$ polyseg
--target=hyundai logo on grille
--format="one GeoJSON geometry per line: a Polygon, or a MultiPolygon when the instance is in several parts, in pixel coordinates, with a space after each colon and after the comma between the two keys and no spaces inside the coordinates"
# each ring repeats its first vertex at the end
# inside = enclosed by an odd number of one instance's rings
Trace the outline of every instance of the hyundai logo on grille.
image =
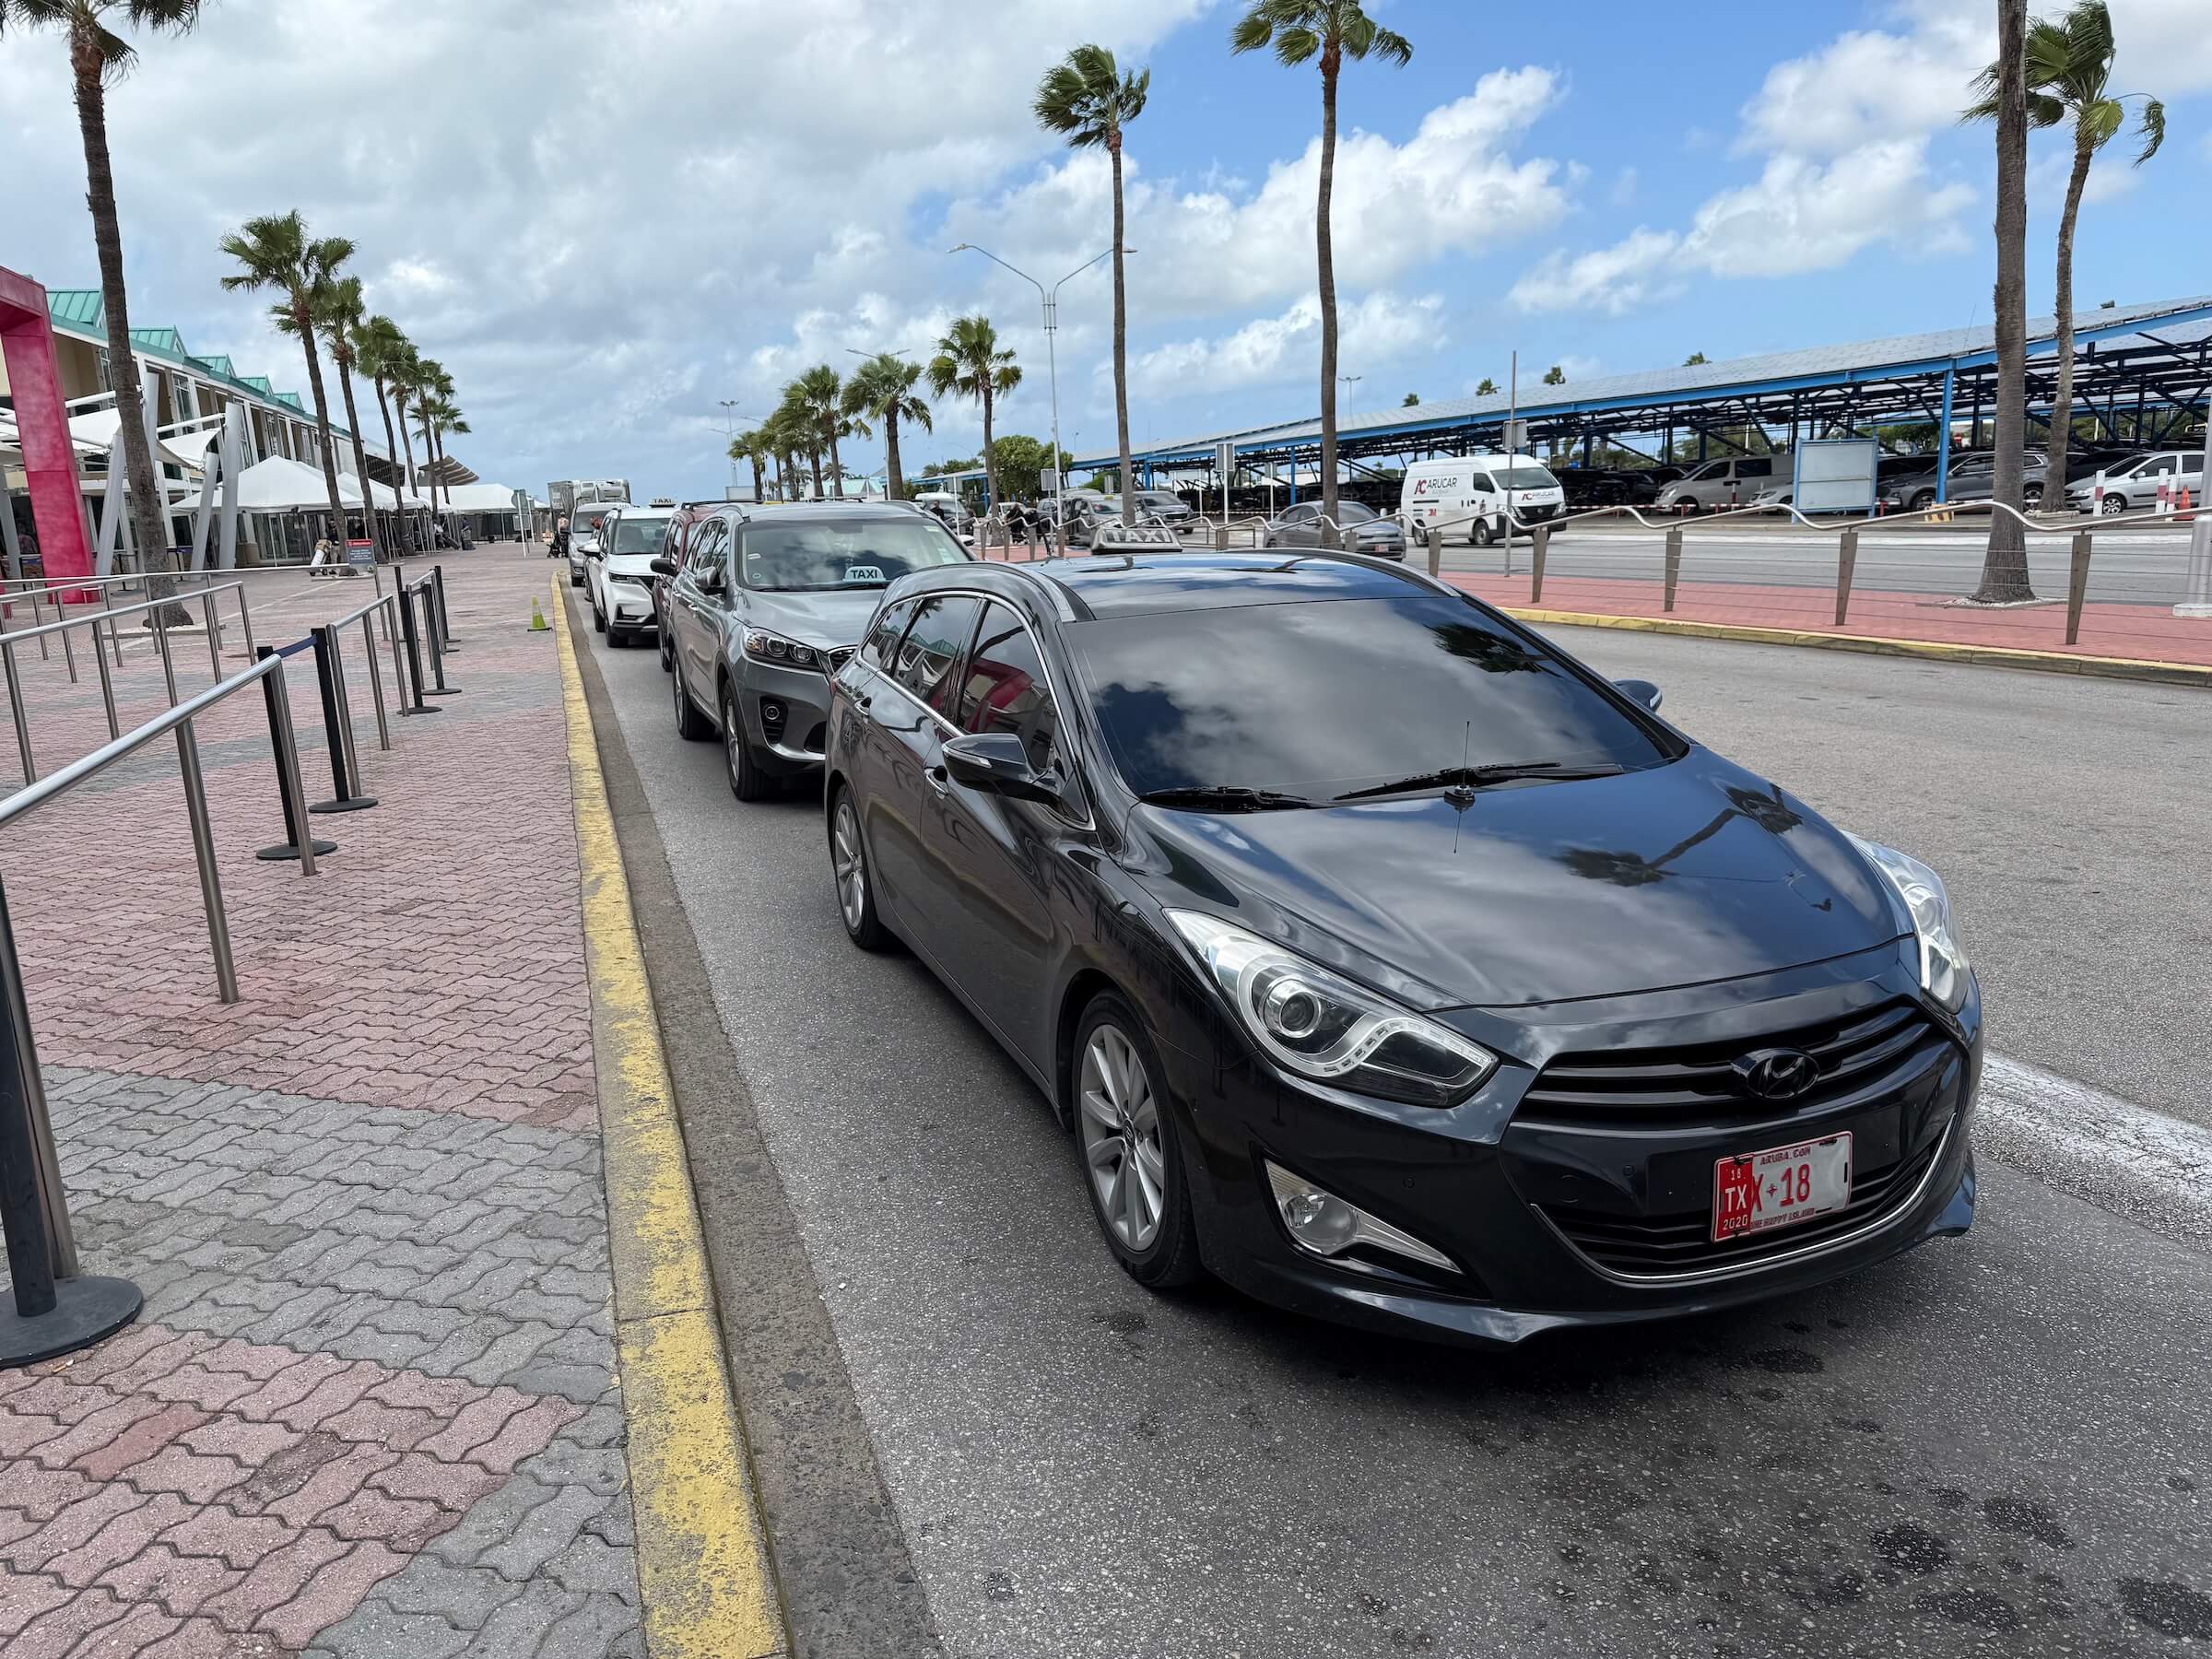
{"type": "Polygon", "coordinates": [[[1738,1058],[1732,1066],[1742,1090],[1761,1100],[1781,1100],[1795,1098],[1809,1089],[1818,1077],[1818,1065],[1810,1055],[1795,1050],[1774,1049],[1753,1052],[1738,1058]]]}

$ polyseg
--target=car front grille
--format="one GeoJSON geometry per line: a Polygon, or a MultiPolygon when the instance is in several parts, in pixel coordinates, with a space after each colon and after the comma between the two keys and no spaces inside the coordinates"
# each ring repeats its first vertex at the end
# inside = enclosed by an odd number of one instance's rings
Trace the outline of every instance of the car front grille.
{"type": "Polygon", "coordinates": [[[1916,1152],[1878,1168],[1853,1171],[1852,1195],[1846,1206],[1805,1222],[1750,1236],[1714,1241],[1711,1237],[1711,1208],[1633,1218],[1605,1216],[1560,1206],[1539,1206],[1541,1215],[1583,1256],[1603,1271],[1629,1278],[1663,1279],[1684,1274],[1721,1274],[1752,1268],[1777,1256],[1794,1253],[1879,1222],[1908,1204],[1917,1194],[1948,1141],[1948,1128],[1916,1152]]]}
{"type": "Polygon", "coordinates": [[[1564,1053],[1549,1062],[1522,1099],[1514,1122],[1549,1126],[1619,1130],[1661,1130],[1806,1113],[1879,1085],[1900,1088],[1944,1057],[1951,1041],[1919,1006],[1902,1001],[1822,1024],[1747,1038],[1667,1048],[1564,1053]],[[1733,1066],[1741,1056],[1761,1049],[1794,1049],[1811,1056],[1818,1068],[1817,1079],[1806,1092],[1782,1102],[1744,1093],[1733,1066]]]}

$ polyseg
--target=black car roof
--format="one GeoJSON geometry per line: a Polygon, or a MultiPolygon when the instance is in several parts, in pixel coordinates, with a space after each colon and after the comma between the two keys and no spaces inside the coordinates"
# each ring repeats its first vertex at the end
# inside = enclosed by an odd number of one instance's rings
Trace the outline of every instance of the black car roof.
{"type": "Polygon", "coordinates": [[[1426,587],[1417,577],[1394,568],[1341,555],[1178,551],[1149,555],[1095,555],[1000,567],[1057,588],[1066,599],[1066,609],[1080,618],[1311,601],[1399,597],[1426,587]]]}

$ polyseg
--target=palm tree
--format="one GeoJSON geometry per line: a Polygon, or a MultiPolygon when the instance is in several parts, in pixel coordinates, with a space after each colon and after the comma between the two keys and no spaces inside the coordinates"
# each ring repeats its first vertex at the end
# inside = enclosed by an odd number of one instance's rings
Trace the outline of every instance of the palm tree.
{"type": "Polygon", "coordinates": [[[1000,347],[994,329],[989,319],[980,314],[957,318],[938,343],[938,354],[926,367],[932,392],[938,398],[957,393],[978,403],[982,411],[982,450],[988,503],[994,508],[999,500],[996,460],[993,443],[993,415],[996,399],[1011,393],[1020,383],[1022,372],[1010,347],[1000,347]]]}
{"type": "Polygon", "coordinates": [[[735,437],[730,443],[727,453],[732,461],[742,460],[749,463],[753,477],[755,500],[766,500],[763,489],[763,462],[769,453],[765,440],[759,430],[748,430],[735,437]]]}
{"type": "MultiPolygon", "coordinates": [[[[2029,26],[2024,41],[2028,124],[2032,128],[2052,128],[2072,119],[2074,148],[2073,162],[2057,235],[2055,300],[2058,375],[2049,430],[2048,489],[2059,489],[2065,476],[2075,364],[2072,287],[2073,247],[2078,213],[2094,156],[2124,124],[2126,102],[2141,100],[2139,167],[2156,154],[2163,141],[2166,122],[2161,101],[2144,93],[2112,94],[2109,82],[2116,46],[2105,0],[2078,0],[2058,22],[2038,18],[2029,26]]],[[[1981,99],[1965,112],[1968,120],[1993,120],[1998,115],[1998,65],[1992,64],[1974,83],[1981,99]]]]}
{"type": "Polygon", "coordinates": [[[2026,428],[2025,314],[2026,143],[2029,122],[2025,0],[1998,0],[1999,46],[1994,98],[1996,135],[1995,277],[1993,311],[1998,367],[1991,524],[1983,570],[1972,600],[1981,603],[2016,603],[2033,599],[2025,551],[2024,528],[2018,519],[1993,508],[2006,507],[2017,512],[2023,504],[2021,455],[2026,428]]]}
{"type": "MultiPolygon", "coordinates": [[[[357,364],[371,379],[386,436],[388,457],[397,458],[401,445],[395,441],[390,404],[387,400],[387,382],[404,368],[406,354],[411,350],[403,334],[389,317],[380,314],[368,318],[354,327],[352,344],[357,364]]],[[[401,559],[413,557],[414,549],[410,511],[404,501],[398,503],[397,517],[401,559]]],[[[405,417],[402,413],[402,436],[405,417]]]]}
{"type": "Polygon", "coordinates": [[[376,559],[382,559],[382,536],[379,534],[376,508],[366,462],[351,381],[357,359],[356,333],[363,324],[365,309],[359,276],[347,276],[328,282],[320,299],[314,323],[328,347],[339,381],[356,471],[363,500],[363,517],[376,559]]]}
{"type": "Polygon", "coordinates": [[[899,438],[900,423],[906,420],[925,431],[934,430],[929,406],[912,393],[923,368],[889,353],[880,353],[864,362],[846,382],[841,406],[846,415],[872,418],[883,424],[886,448],[887,496],[893,500],[906,499],[899,438]]]}
{"type": "Polygon", "coordinates": [[[443,475],[449,512],[451,508],[451,479],[444,466],[442,434],[449,430],[465,430],[466,427],[451,424],[459,418],[452,400],[455,385],[452,377],[437,359],[418,358],[413,364],[414,391],[418,416],[418,429],[423,434],[426,449],[426,469],[429,477],[429,497],[434,509],[441,478],[443,475]],[[425,422],[426,413],[443,418],[425,422]]]}
{"type": "Polygon", "coordinates": [[[1495,395],[1499,390],[1493,379],[1485,376],[1476,389],[1476,395],[1481,396],[1495,395]]]}
{"type": "Polygon", "coordinates": [[[1406,38],[1369,19],[1359,0],[1250,0],[1247,12],[1231,32],[1232,52],[1240,53],[1271,47],[1285,66],[1299,66],[1318,55],[1323,83],[1323,124],[1316,217],[1317,271],[1322,332],[1320,376],[1321,406],[1321,453],[1325,540],[1333,545],[1338,503],[1336,445],[1337,314],[1331,234],[1331,203],[1336,137],[1337,81],[1345,57],[1364,60],[1371,54],[1402,67],[1413,53],[1406,38]]]}
{"type": "MultiPolygon", "coordinates": [[[[120,10],[132,27],[179,34],[194,27],[202,9],[201,0],[0,0],[0,33],[43,25],[58,26],[66,35],[100,274],[109,365],[124,463],[124,481],[141,571],[147,572],[149,599],[169,599],[176,588],[166,573],[173,570],[165,496],[147,431],[143,394],[131,340],[118,213],[107,133],[105,96],[109,82],[126,74],[136,58],[134,48],[107,27],[107,20],[120,10]]],[[[164,622],[188,620],[181,606],[158,613],[164,622]]]]}
{"type": "Polygon", "coordinates": [[[417,474],[412,456],[412,444],[406,419],[408,403],[418,396],[422,360],[415,347],[402,336],[398,347],[387,361],[387,374],[391,383],[394,408],[397,418],[404,468],[403,486],[408,493],[416,493],[417,474]]]}
{"type": "Polygon", "coordinates": [[[1041,77],[1033,103],[1033,112],[1043,128],[1065,135],[1071,148],[1103,147],[1110,156],[1112,185],[1113,372],[1124,524],[1134,524],[1134,493],[1126,376],[1126,317],[1124,245],[1123,135],[1124,126],[1143,112],[1148,93],[1149,69],[1123,76],[1111,51],[1095,43],[1077,47],[1041,77]]]}
{"type": "Polygon", "coordinates": [[[822,455],[824,429],[799,381],[786,384],[773,418],[780,421],[794,450],[807,457],[813,500],[823,500],[823,475],[822,455]]]}
{"type": "Polygon", "coordinates": [[[802,404],[825,438],[830,463],[830,475],[837,498],[844,497],[842,464],[838,446],[840,437],[853,435],[859,429],[843,417],[843,382],[831,365],[824,362],[806,371],[793,384],[802,404]]]}
{"type": "Polygon", "coordinates": [[[269,313],[278,331],[300,338],[306,360],[335,537],[344,535],[345,514],[339,493],[326,398],[316,347],[316,313],[328,286],[336,279],[337,268],[352,256],[353,243],[343,238],[311,239],[300,212],[250,218],[241,230],[222,238],[220,250],[240,263],[241,270],[220,279],[225,291],[271,289],[281,296],[269,313]]]}

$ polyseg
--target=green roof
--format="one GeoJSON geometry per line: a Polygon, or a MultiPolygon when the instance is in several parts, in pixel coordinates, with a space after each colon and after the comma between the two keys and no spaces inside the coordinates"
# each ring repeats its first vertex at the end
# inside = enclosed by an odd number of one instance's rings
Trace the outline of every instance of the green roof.
{"type": "Polygon", "coordinates": [[[231,359],[227,356],[194,357],[191,359],[210,373],[229,380],[237,379],[231,359]]]}
{"type": "Polygon", "coordinates": [[[268,397],[274,397],[271,382],[265,377],[250,375],[240,377],[241,382],[268,397]]]}
{"type": "Polygon", "coordinates": [[[276,399],[288,405],[296,410],[304,413],[304,406],[300,394],[296,392],[275,392],[273,394],[276,399]]]}
{"type": "Polygon", "coordinates": [[[130,333],[134,347],[182,361],[189,359],[179,332],[171,327],[133,328],[130,333]]]}
{"type": "Polygon", "coordinates": [[[100,289],[54,289],[48,292],[50,318],[55,324],[95,329],[101,328],[104,310],[100,289]]]}

